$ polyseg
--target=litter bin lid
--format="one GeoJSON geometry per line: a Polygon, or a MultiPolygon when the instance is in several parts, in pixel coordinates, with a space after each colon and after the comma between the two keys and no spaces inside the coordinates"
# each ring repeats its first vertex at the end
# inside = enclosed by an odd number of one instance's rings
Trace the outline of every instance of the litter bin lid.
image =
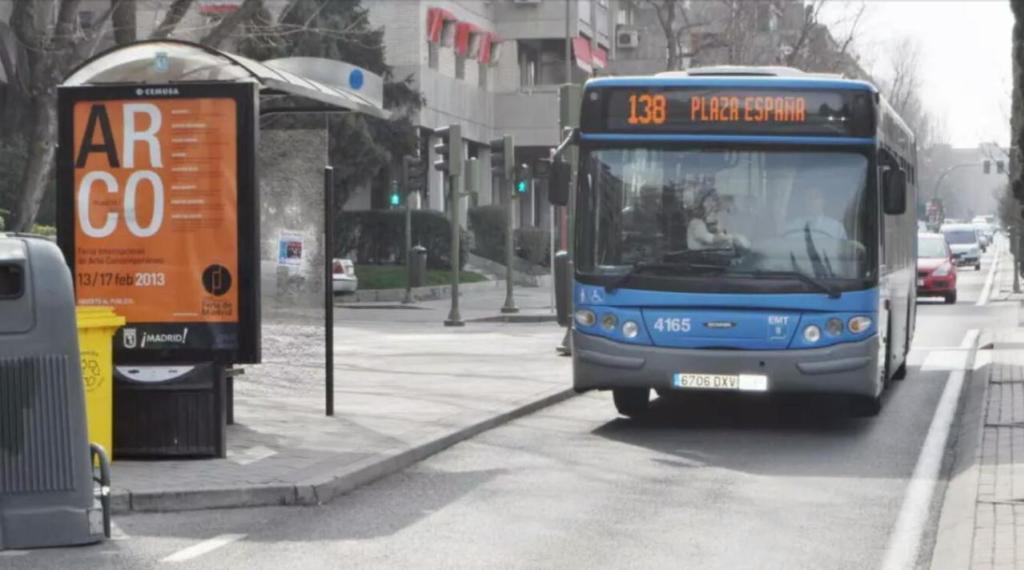
{"type": "Polygon", "coordinates": [[[156,383],[168,381],[188,374],[194,370],[196,366],[118,366],[116,369],[117,373],[123,377],[137,382],[148,383],[156,383]]]}
{"type": "Polygon", "coordinates": [[[117,315],[113,308],[102,306],[81,306],[76,308],[77,325],[79,329],[94,328],[118,328],[124,326],[126,321],[124,317],[117,315]]]}

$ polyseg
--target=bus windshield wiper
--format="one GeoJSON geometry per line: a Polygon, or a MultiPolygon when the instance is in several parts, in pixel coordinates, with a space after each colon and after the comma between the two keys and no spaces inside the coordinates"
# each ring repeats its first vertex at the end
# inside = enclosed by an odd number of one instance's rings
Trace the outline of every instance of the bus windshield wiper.
{"type": "Polygon", "coordinates": [[[757,278],[763,277],[768,278],[776,277],[783,278],[794,278],[815,288],[827,294],[829,298],[836,299],[841,297],[840,292],[830,286],[826,283],[814,277],[798,271],[774,270],[754,270],[752,271],[733,271],[729,272],[730,275],[734,274],[745,275],[757,278]]]}
{"type": "Polygon", "coordinates": [[[706,264],[682,262],[658,262],[638,261],[633,263],[629,270],[624,273],[605,285],[605,290],[611,292],[623,286],[634,276],[639,273],[653,271],[672,271],[677,272],[696,270],[724,270],[727,266],[722,266],[710,264],[706,264]]]}

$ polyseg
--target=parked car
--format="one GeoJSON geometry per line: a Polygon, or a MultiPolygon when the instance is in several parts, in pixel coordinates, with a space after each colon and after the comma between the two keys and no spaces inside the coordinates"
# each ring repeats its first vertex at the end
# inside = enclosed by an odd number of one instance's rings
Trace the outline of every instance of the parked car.
{"type": "Polygon", "coordinates": [[[952,251],[955,264],[959,266],[973,265],[976,270],[981,270],[981,246],[979,242],[978,233],[972,224],[943,224],[941,231],[952,251]]]}
{"type": "Polygon", "coordinates": [[[989,239],[982,228],[975,224],[974,227],[981,250],[983,253],[987,251],[987,248],[990,243],[989,239]]]}
{"type": "Polygon", "coordinates": [[[917,297],[943,297],[947,304],[955,303],[957,299],[957,271],[952,252],[943,235],[934,233],[920,233],[918,237],[917,282],[917,297]]]}
{"type": "Polygon", "coordinates": [[[349,259],[341,259],[335,258],[332,263],[333,267],[333,291],[335,294],[340,293],[349,293],[357,291],[358,287],[358,278],[355,271],[354,263],[349,259]]]}

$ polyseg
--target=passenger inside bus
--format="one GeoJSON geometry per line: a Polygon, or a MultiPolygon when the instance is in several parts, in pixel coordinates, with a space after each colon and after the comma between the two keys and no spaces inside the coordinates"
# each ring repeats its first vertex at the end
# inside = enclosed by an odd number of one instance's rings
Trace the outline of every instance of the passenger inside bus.
{"type": "Polygon", "coordinates": [[[687,247],[692,250],[734,248],[741,250],[750,249],[750,242],[741,235],[729,233],[723,222],[721,200],[713,187],[704,191],[698,199],[687,227],[687,247]]]}

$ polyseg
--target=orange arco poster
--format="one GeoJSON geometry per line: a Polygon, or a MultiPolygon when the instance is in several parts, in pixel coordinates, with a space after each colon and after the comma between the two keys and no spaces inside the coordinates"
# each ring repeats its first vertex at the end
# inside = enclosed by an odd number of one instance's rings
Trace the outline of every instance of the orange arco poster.
{"type": "Polygon", "coordinates": [[[239,218],[252,210],[240,202],[240,155],[253,147],[240,131],[240,118],[251,119],[251,106],[241,105],[238,97],[188,93],[188,86],[137,86],[124,92],[130,97],[118,98],[116,87],[98,93],[103,97],[62,97],[62,135],[60,203],[74,214],[59,216],[74,235],[61,241],[73,269],[78,305],[112,306],[129,324],[115,337],[117,353],[147,353],[173,362],[175,354],[239,351],[244,302],[252,299],[240,290],[253,281],[243,268],[242,242],[248,238],[239,218]]]}

